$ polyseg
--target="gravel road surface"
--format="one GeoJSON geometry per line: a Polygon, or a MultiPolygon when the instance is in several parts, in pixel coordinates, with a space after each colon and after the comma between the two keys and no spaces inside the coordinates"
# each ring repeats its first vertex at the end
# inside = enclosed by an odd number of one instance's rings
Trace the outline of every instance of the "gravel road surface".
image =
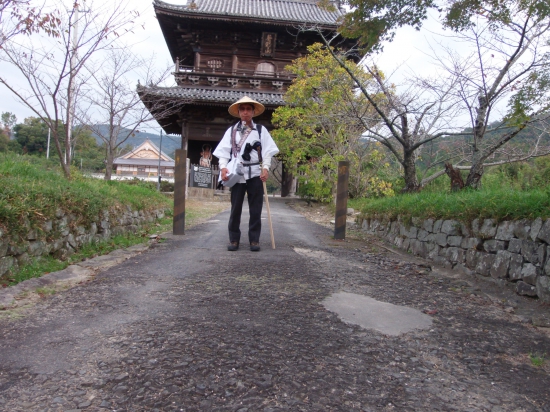
{"type": "Polygon", "coordinates": [[[239,252],[227,252],[227,211],[188,231],[184,237],[172,237],[68,290],[44,298],[16,318],[0,319],[0,411],[241,411],[550,411],[550,379],[549,375],[550,337],[547,329],[535,327],[527,313],[547,315],[549,307],[499,290],[491,292],[485,283],[431,269],[424,262],[390,252],[372,240],[332,241],[330,229],[311,222],[280,200],[270,202],[277,249],[271,250],[267,219],[264,224],[259,254],[247,250],[246,227],[239,252]],[[338,292],[365,296],[383,302],[415,309],[431,317],[431,327],[391,336],[344,321],[324,307],[327,298],[338,292]]]}

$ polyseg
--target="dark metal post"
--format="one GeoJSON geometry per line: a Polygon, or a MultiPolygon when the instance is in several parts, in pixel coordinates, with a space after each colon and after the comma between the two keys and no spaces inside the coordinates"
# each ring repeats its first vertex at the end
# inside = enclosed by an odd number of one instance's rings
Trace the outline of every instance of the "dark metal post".
{"type": "Polygon", "coordinates": [[[182,148],[175,151],[175,162],[174,185],[174,205],[173,228],[173,235],[185,235],[185,200],[187,181],[187,122],[184,122],[182,128],[182,148]]]}
{"type": "Polygon", "coordinates": [[[334,239],[345,239],[347,215],[348,186],[349,176],[349,161],[340,161],[338,165],[337,197],[336,202],[335,222],[334,239]]]}

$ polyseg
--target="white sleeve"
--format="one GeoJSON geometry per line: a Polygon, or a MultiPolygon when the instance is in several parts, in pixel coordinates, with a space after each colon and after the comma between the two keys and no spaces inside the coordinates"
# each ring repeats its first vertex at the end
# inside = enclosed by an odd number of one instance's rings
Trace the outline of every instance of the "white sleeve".
{"type": "Polygon", "coordinates": [[[262,133],[262,145],[263,167],[265,169],[269,169],[271,165],[271,160],[273,156],[279,153],[279,150],[274,141],[268,130],[263,126],[262,133]]]}
{"type": "Polygon", "coordinates": [[[226,130],[226,131],[222,139],[217,146],[213,153],[213,155],[217,157],[220,160],[218,161],[220,169],[225,168],[229,162],[231,155],[231,128],[226,130]]]}
{"type": "Polygon", "coordinates": [[[227,167],[227,163],[228,164],[230,159],[228,158],[226,158],[220,157],[218,162],[220,170],[227,167]]]}

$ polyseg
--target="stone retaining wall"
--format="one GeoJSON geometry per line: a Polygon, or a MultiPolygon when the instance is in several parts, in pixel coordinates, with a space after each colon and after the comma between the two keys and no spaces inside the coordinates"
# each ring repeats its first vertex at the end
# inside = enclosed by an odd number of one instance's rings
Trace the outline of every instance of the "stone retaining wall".
{"type": "Polygon", "coordinates": [[[0,277],[11,270],[15,270],[21,265],[27,263],[34,257],[50,255],[61,260],[65,260],[72,254],[83,246],[94,241],[102,241],[107,240],[114,236],[130,232],[134,233],[145,223],[151,223],[156,220],[164,217],[164,210],[146,211],[135,211],[128,207],[124,210],[116,209],[102,211],[97,219],[87,226],[83,225],[78,217],[72,214],[66,214],[60,210],[56,213],[55,219],[46,221],[38,228],[29,227],[27,235],[22,239],[12,239],[0,229],[0,277]]]}
{"type": "Polygon", "coordinates": [[[515,290],[519,295],[536,296],[546,302],[550,302],[550,219],[544,221],[539,218],[533,221],[526,220],[497,222],[493,219],[475,220],[469,225],[453,220],[423,220],[414,218],[407,224],[400,219],[395,221],[372,219],[359,217],[356,222],[362,230],[385,239],[399,248],[432,261],[437,264],[469,274],[477,274],[514,283],[515,290]]]}

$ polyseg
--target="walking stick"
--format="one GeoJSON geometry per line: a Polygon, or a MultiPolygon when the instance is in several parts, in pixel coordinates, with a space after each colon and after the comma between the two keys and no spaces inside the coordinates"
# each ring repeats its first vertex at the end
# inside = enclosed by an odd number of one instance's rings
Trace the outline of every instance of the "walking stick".
{"type": "MultiPolygon", "coordinates": [[[[272,249],[275,249],[275,243],[273,231],[272,222],[269,203],[268,198],[266,183],[265,181],[262,181],[263,184],[264,196],[266,204],[269,225],[270,229],[271,241],[272,249]]],[[[258,153],[259,163],[260,161],[260,166],[261,172],[263,169],[263,161],[261,151],[261,146],[257,146],[256,149],[258,153]]]]}

